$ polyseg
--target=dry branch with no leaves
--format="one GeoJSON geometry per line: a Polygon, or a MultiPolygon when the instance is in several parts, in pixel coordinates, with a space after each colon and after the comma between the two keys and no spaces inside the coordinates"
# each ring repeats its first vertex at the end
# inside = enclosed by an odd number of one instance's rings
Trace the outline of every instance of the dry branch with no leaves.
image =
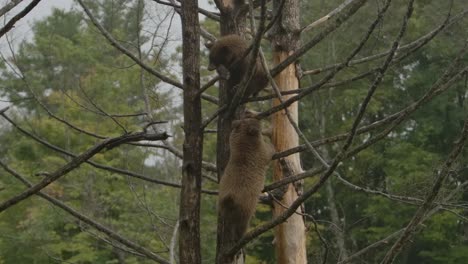
{"type": "MultiPolygon", "coordinates": [[[[49,195],[42,191],[40,191],[35,194],[48,201],[54,205],[60,208],[72,216],[81,221],[85,223],[99,231],[105,234],[110,238],[137,252],[141,253],[142,255],[159,263],[170,263],[158,255],[130,240],[124,237],[107,227],[80,213],[74,209],[70,207],[61,201],[49,195]]],[[[0,160],[0,166],[6,171],[12,175],[21,182],[28,187],[32,187],[34,185],[30,182],[23,176],[14,170],[9,167],[4,163],[0,160]]]]}
{"type": "MultiPolygon", "coordinates": [[[[62,167],[53,172],[47,174],[49,175],[41,181],[20,194],[5,201],[0,204],[0,212],[1,212],[35,194],[53,182],[79,166],[98,153],[104,150],[108,150],[123,144],[136,141],[146,140],[151,141],[168,139],[169,135],[165,132],[157,134],[149,134],[146,132],[138,132],[127,134],[117,137],[105,139],[81,154],[73,158],[72,160],[62,167]]],[[[5,118],[8,118],[5,114],[6,109],[0,110],[0,114],[5,118]]]]}

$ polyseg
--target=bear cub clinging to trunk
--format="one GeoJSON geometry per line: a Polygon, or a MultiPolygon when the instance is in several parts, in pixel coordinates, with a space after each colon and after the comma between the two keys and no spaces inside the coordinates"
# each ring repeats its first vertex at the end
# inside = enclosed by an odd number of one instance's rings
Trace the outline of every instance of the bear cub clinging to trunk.
{"type": "Polygon", "coordinates": [[[249,225],[249,221],[255,212],[258,199],[261,192],[264,187],[265,173],[275,151],[273,145],[269,142],[264,140],[262,133],[261,125],[259,120],[254,118],[247,118],[233,121],[232,126],[232,131],[230,135],[230,157],[219,185],[218,207],[219,215],[223,230],[222,248],[227,249],[236,243],[245,233],[249,225]]]}
{"type": "MultiPolygon", "coordinates": [[[[229,85],[233,87],[241,82],[245,74],[247,74],[248,64],[250,62],[251,54],[242,59],[242,57],[249,46],[248,42],[238,35],[232,34],[234,35],[227,35],[220,38],[213,43],[208,43],[204,45],[210,50],[209,59],[209,65],[208,70],[212,71],[216,69],[221,78],[226,79],[229,85]]],[[[253,76],[246,88],[243,99],[246,99],[252,95],[256,95],[268,85],[268,79],[259,57],[257,57],[253,76]]]]}

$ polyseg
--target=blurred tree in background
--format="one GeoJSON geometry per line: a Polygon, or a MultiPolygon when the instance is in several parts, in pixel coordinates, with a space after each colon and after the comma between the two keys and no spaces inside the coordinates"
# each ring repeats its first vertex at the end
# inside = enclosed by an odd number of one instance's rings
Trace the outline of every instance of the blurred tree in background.
{"type": "MultiPolygon", "coordinates": [[[[181,90],[147,70],[146,66],[178,83],[182,78],[181,40],[174,28],[180,25],[172,2],[154,1],[101,0],[83,1],[96,20],[121,48],[104,36],[78,5],[67,11],[55,9],[50,16],[33,23],[31,39],[14,45],[8,33],[1,38],[9,42],[2,54],[0,97],[9,107],[0,119],[0,161],[35,184],[102,140],[143,131],[155,133],[166,131],[171,137],[164,141],[146,141],[132,142],[107,149],[45,188],[43,192],[168,261],[177,261],[177,249],[180,186],[184,135],[184,120],[181,90]],[[120,48],[132,53],[133,59],[120,48]]],[[[467,65],[468,57],[463,51],[467,44],[468,12],[465,1],[415,1],[413,14],[393,60],[367,108],[359,127],[371,127],[355,136],[351,149],[371,141],[390,128],[382,139],[344,159],[324,185],[305,202],[304,218],[306,223],[307,257],[309,263],[379,263],[426,198],[442,165],[458,142],[468,111],[467,65]],[[414,113],[406,108],[416,103],[438,83],[448,86],[420,105],[414,113]],[[392,129],[398,113],[405,113],[405,108],[409,114],[392,129]]],[[[103,233],[39,197],[34,196],[0,213],[0,263],[153,263],[141,250],[103,233]]],[[[327,82],[299,101],[299,128],[325,160],[330,162],[338,154],[366,96],[400,29],[408,4],[408,0],[394,0],[373,33],[355,58],[327,82]]],[[[440,191],[435,205],[396,259],[396,263],[468,263],[468,194],[468,151],[466,147],[458,156],[440,191]]],[[[317,84],[345,60],[359,44],[386,2],[378,0],[367,3],[300,58],[300,87],[304,89],[317,84]]],[[[203,175],[200,221],[201,254],[204,263],[213,263],[216,255],[216,147],[216,126],[212,122],[204,130],[203,175]]],[[[311,28],[306,27],[343,3],[356,1],[301,1],[301,43],[306,45],[339,19],[327,21],[311,28]]],[[[275,263],[274,234],[270,230],[247,245],[245,263],[275,263]]],[[[0,169],[0,203],[24,191],[26,187],[4,169],[0,169]]],[[[217,102],[218,88],[211,84],[204,93],[203,120],[208,120],[220,106],[212,102],[217,102]]],[[[304,144],[301,150],[301,161],[305,172],[323,167],[323,163],[304,144]]],[[[219,12],[209,12],[202,23],[204,37],[210,34],[218,35],[219,12]]],[[[260,203],[250,228],[267,223],[271,220],[271,205],[260,203]]],[[[215,76],[206,70],[207,50],[201,49],[201,86],[215,76]]],[[[308,190],[319,182],[317,174],[304,179],[304,190],[308,190]]],[[[272,56],[272,49],[265,37],[261,45],[268,62],[272,56]]],[[[270,103],[251,103],[247,106],[265,111],[270,108],[270,103]]],[[[274,182],[268,175],[266,185],[274,182]]],[[[270,20],[275,12],[268,12],[270,20]]]]}

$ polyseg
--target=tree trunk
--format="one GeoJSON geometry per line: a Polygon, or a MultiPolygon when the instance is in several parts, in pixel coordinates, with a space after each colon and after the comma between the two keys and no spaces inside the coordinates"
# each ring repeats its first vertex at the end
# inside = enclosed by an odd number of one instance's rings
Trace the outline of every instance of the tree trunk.
{"type": "MultiPolygon", "coordinates": [[[[221,0],[219,1],[222,6],[218,6],[221,12],[220,21],[220,32],[222,36],[232,34],[244,35],[245,27],[246,15],[239,11],[242,5],[242,1],[230,0],[221,0]]],[[[227,111],[220,113],[218,118],[217,133],[217,159],[218,181],[219,182],[229,159],[229,136],[232,129],[231,124],[236,115],[228,115],[227,111]]],[[[219,89],[219,107],[227,105],[234,96],[235,92],[233,88],[228,85],[226,81],[221,81],[219,89]]],[[[217,238],[216,259],[219,260],[220,254],[229,249],[223,247],[222,237],[222,229],[219,213],[218,215],[217,238]]],[[[232,263],[240,264],[244,263],[244,258],[243,253],[237,255],[232,263]]],[[[243,109],[243,107],[239,107],[236,112],[237,113],[243,109]]]]}
{"type": "MultiPolygon", "coordinates": [[[[307,263],[305,231],[305,224],[303,218],[300,214],[294,214],[284,223],[275,228],[275,243],[276,247],[277,263],[284,264],[296,264],[307,263]]],[[[270,33],[273,47],[273,60],[275,66],[287,58],[299,46],[299,4],[298,0],[286,0],[283,9],[282,14],[270,33]]],[[[272,139],[277,151],[283,151],[298,146],[299,143],[298,136],[293,127],[290,123],[284,111],[275,114],[272,118],[273,132],[272,139]]],[[[299,89],[299,81],[296,72],[296,64],[291,64],[274,78],[281,92],[291,90],[299,89]]],[[[300,186],[290,184],[280,202],[274,202],[274,216],[280,215],[298,196],[298,190],[300,193],[300,186]]],[[[296,174],[302,171],[299,153],[288,156],[285,160],[290,173],[296,174]]],[[[276,181],[280,180],[287,176],[279,163],[275,161],[273,179],[276,181]]],[[[289,112],[296,123],[298,122],[298,104],[295,103],[288,107],[289,112]]],[[[280,6],[281,0],[274,0],[274,6],[276,10],[280,6]]],[[[273,105],[277,105],[280,103],[277,99],[273,101],[273,105]]],[[[291,96],[283,96],[283,100],[287,100],[291,96]]],[[[299,208],[297,213],[301,213],[299,208]]]]}
{"type": "MultiPolygon", "coordinates": [[[[245,31],[246,25],[245,27],[246,16],[239,11],[242,5],[239,5],[240,1],[230,0],[223,0],[222,3],[220,20],[220,30],[221,36],[232,34],[244,35],[245,31]]],[[[218,122],[217,147],[217,159],[218,181],[220,180],[229,159],[229,137],[231,130],[231,124],[235,116],[229,116],[225,110],[224,112],[219,115],[218,122]]],[[[221,80],[219,88],[219,107],[227,105],[234,96],[235,92],[232,86],[230,88],[226,82],[221,80]]]]}
{"type": "Polygon", "coordinates": [[[182,183],[180,202],[179,221],[180,225],[179,248],[180,263],[193,264],[201,263],[200,230],[200,205],[201,183],[201,171],[203,143],[203,135],[201,129],[202,120],[201,111],[201,97],[197,95],[200,88],[200,77],[199,73],[200,63],[199,55],[200,47],[200,42],[198,12],[198,1],[181,1],[181,11],[183,43],[183,85],[184,89],[183,93],[184,107],[184,126],[185,138],[183,148],[183,160],[182,183]]]}

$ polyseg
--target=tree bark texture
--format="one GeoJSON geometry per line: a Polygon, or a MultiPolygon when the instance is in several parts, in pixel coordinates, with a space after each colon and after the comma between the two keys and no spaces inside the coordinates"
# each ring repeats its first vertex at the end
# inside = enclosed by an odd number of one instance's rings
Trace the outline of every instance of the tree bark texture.
{"type": "Polygon", "coordinates": [[[181,1],[181,10],[183,45],[183,82],[184,126],[185,138],[183,148],[182,186],[181,190],[179,214],[180,231],[179,242],[179,255],[180,263],[187,264],[194,264],[201,263],[200,230],[200,205],[201,183],[201,173],[203,142],[203,135],[201,129],[202,122],[201,109],[201,97],[197,95],[200,88],[200,76],[199,72],[200,64],[200,38],[198,12],[198,0],[181,1]]]}
{"type": "MultiPolygon", "coordinates": [[[[306,231],[304,220],[300,214],[293,214],[285,223],[281,224],[275,228],[275,242],[277,259],[277,263],[284,264],[296,264],[307,263],[305,230],[306,231]]],[[[277,65],[290,56],[299,45],[300,24],[299,23],[299,0],[286,0],[280,18],[269,33],[272,39],[273,51],[273,64],[277,65]]],[[[273,129],[272,140],[278,152],[282,151],[295,147],[299,145],[299,138],[294,128],[291,124],[285,112],[285,110],[272,115],[272,123],[273,129]]],[[[295,64],[291,64],[279,74],[275,76],[275,80],[281,92],[300,88],[297,76],[295,64]]],[[[281,201],[274,202],[274,208],[273,213],[275,217],[283,213],[291,203],[297,199],[298,194],[301,190],[299,185],[289,184],[281,201]]],[[[295,174],[302,171],[299,154],[294,154],[285,158],[285,164],[287,164],[289,172],[295,174]]],[[[273,177],[275,181],[281,180],[286,176],[279,162],[275,162],[274,166],[273,177]]],[[[298,103],[296,102],[287,108],[294,122],[298,123],[298,103]]],[[[276,10],[280,6],[281,0],[274,0],[274,6],[276,10]]],[[[273,101],[273,105],[277,105],[281,102],[277,99],[273,101]]],[[[291,96],[283,96],[283,100],[287,100],[291,96]]],[[[302,213],[299,207],[297,213],[302,213]]]]}
{"type": "MultiPolygon", "coordinates": [[[[284,264],[294,264],[307,263],[306,253],[305,224],[302,216],[298,214],[293,214],[285,223],[278,225],[275,229],[275,240],[277,259],[277,263],[284,264]]],[[[298,136],[285,113],[282,111],[275,114],[272,118],[273,131],[272,140],[277,152],[282,151],[298,146],[299,141],[298,136]]],[[[275,80],[281,92],[290,90],[299,89],[298,80],[296,74],[295,64],[292,64],[276,76],[275,80]]],[[[300,187],[293,184],[289,184],[281,202],[274,202],[274,208],[273,212],[274,216],[281,215],[298,196],[298,192],[300,187]]],[[[298,153],[289,156],[285,158],[290,174],[299,174],[302,170],[298,153]]],[[[279,162],[275,161],[274,165],[273,178],[275,182],[281,180],[286,176],[279,162]]],[[[291,53],[275,51],[273,58],[276,65],[285,58],[291,53]]],[[[293,118],[297,123],[298,117],[298,105],[295,103],[287,108],[293,118]]],[[[279,100],[273,100],[274,105],[279,104],[279,100]]],[[[299,207],[297,212],[302,213],[299,207]]],[[[282,97],[287,100],[287,95],[282,97]]]]}

